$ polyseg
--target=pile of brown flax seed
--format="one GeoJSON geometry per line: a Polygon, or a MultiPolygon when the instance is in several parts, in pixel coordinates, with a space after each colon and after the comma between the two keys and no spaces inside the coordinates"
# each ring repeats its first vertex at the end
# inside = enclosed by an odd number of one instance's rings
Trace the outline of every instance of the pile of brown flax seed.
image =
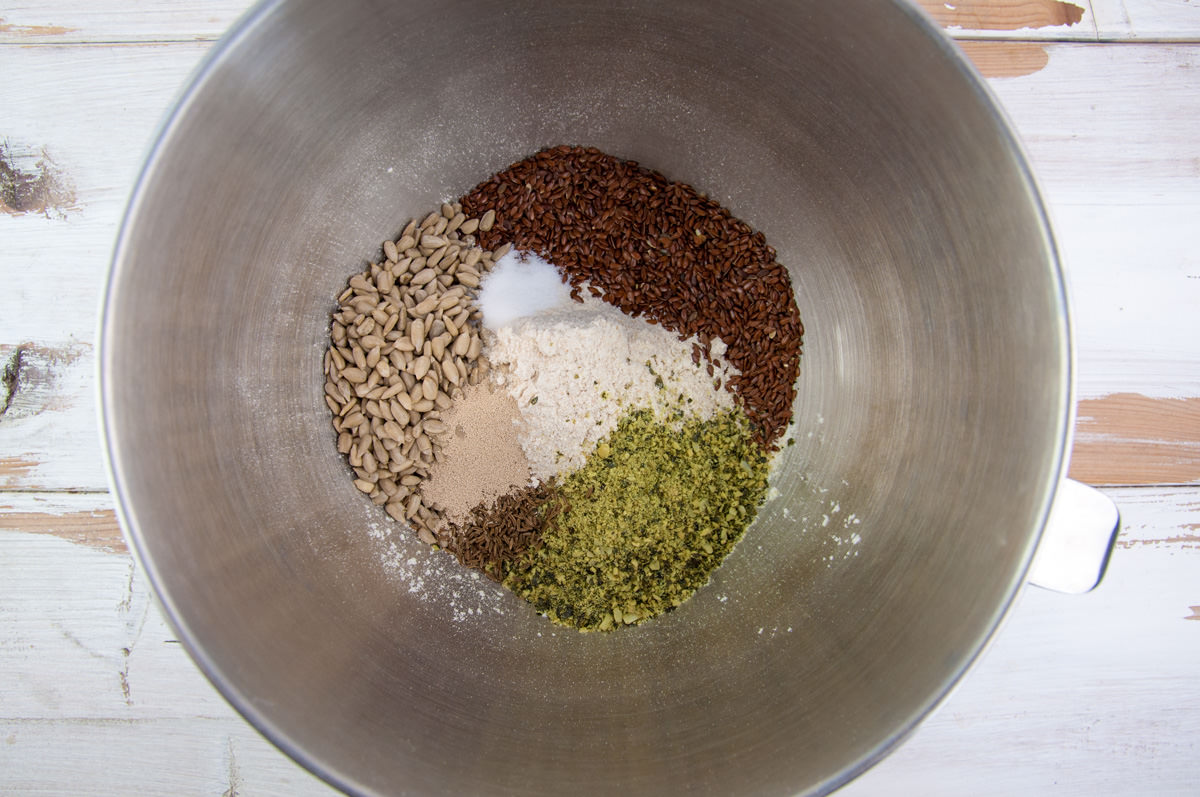
{"type": "Polygon", "coordinates": [[[730,384],[756,429],[756,436],[765,446],[773,447],[790,422],[804,332],[787,273],[763,237],[718,204],[686,184],[670,181],[658,173],[591,148],[561,146],[544,150],[501,171],[461,198],[463,212],[469,216],[495,210],[495,224],[477,237],[485,249],[505,243],[541,254],[564,270],[577,295],[583,285],[632,316],[641,316],[685,337],[697,335],[706,349],[711,338],[720,337],[729,347],[724,357],[741,371],[730,384]]]}

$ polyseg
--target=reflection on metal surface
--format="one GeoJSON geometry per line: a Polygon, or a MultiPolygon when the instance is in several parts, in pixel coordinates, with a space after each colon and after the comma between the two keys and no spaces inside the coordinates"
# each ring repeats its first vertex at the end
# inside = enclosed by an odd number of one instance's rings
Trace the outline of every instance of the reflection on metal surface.
{"type": "Polygon", "coordinates": [[[1036,555],[1029,571],[1030,581],[1038,586],[1065,593],[1080,594],[1088,592],[1098,584],[1106,568],[1119,526],[1119,515],[1115,504],[1104,494],[1079,482],[1067,479],[1060,485],[1036,555]]]}
{"type": "Polygon", "coordinates": [[[120,518],[181,639],[221,691],[278,745],[346,790],[376,793],[792,793],[830,790],[890,749],[948,690],[984,645],[1020,586],[1060,474],[1071,397],[1066,310],[1050,234],[1022,155],[983,87],[933,28],[899,2],[660,2],[622,5],[504,0],[387,3],[298,0],[267,6],[216,48],[157,145],[128,213],[106,299],[100,358],[105,433],[120,518]],[[398,225],[537,149],[559,143],[589,144],[697,186],[764,233],[791,274],[807,333],[796,407],[796,444],[786,449],[775,486],[780,492],[706,588],[675,612],[612,636],[561,632],[494,584],[466,579],[449,558],[416,542],[353,488],[332,440],[319,375],[331,298],[398,225]],[[861,519],[859,555],[828,561],[826,528],[813,521],[834,506],[861,519]]]}

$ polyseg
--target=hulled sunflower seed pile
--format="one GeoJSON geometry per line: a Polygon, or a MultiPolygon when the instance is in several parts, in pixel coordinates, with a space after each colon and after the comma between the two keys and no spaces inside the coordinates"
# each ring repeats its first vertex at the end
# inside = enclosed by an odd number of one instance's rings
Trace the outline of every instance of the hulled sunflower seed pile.
{"type": "Polygon", "coordinates": [[[331,319],[331,343],[324,360],[326,402],[332,412],[338,451],[346,456],[355,476],[355,486],[396,520],[409,522],[423,541],[434,544],[441,519],[438,508],[424,505],[417,489],[439,457],[441,436],[447,432],[440,415],[461,397],[465,386],[478,384],[490,365],[481,354],[480,318],[474,299],[481,278],[509,248],[506,244],[491,252],[475,245],[475,233],[489,230],[496,215],[490,211],[477,218],[465,218],[460,204],[446,204],[420,221],[409,222],[397,240],[383,241],[381,261],[352,276],[331,319]]]}

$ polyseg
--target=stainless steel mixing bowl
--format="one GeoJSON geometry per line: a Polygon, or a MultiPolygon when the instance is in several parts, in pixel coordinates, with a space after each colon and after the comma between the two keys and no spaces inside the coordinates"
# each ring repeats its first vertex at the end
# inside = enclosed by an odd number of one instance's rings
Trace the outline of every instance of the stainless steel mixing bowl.
{"type": "Polygon", "coordinates": [[[907,5],[876,0],[687,2],[286,0],[258,7],[212,52],[162,130],[136,191],[117,248],[104,311],[101,354],[104,431],[122,522],[172,624],[202,669],[247,719],[303,764],[344,789],[362,793],[651,794],[812,794],[839,786],[886,753],[943,697],[981,650],[1022,583],[1061,472],[1070,411],[1070,355],[1063,287],[1048,225],[1024,157],[979,79],[932,26],[907,5]],[[322,393],[321,362],[333,298],[388,234],[517,159],[559,142],[593,145],[698,186],[766,235],[791,273],[808,334],[795,408],[796,432],[775,481],[779,493],[708,586],[673,614],[610,636],[559,630],[516,598],[418,543],[357,493],[336,450],[322,393]]]}

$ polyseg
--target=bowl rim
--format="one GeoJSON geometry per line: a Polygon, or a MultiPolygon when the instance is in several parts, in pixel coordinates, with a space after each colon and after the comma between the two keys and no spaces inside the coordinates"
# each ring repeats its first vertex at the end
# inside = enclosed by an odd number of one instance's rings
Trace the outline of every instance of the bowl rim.
{"type": "MultiPolygon", "coordinates": [[[[153,133],[122,216],[101,294],[96,337],[96,403],[102,455],[116,517],[136,563],[150,583],[152,593],[169,627],[205,678],[250,725],[297,764],[335,788],[349,794],[374,793],[348,773],[334,770],[307,752],[258,708],[254,698],[237,688],[199,644],[148,553],[142,531],[125,490],[126,476],[116,432],[111,374],[114,307],[118,299],[117,278],[128,266],[128,241],[161,158],[196,97],[225,56],[255,34],[255,29],[290,0],[259,0],[232,24],[187,77],[153,133]]],[[[1066,405],[1059,417],[1058,444],[1039,503],[1037,529],[1029,536],[1022,560],[992,616],[980,630],[979,644],[931,695],[873,749],[839,771],[799,793],[823,795],[839,789],[883,760],[911,737],[923,722],[949,697],[990,646],[1016,603],[1044,530],[1057,487],[1066,474],[1076,414],[1076,362],[1075,337],[1061,255],[1042,190],[1025,147],[994,91],[950,36],[936,24],[926,11],[909,0],[891,0],[954,67],[989,115],[1024,182],[1041,231],[1057,309],[1062,372],[1058,391],[1066,405]]]]}

